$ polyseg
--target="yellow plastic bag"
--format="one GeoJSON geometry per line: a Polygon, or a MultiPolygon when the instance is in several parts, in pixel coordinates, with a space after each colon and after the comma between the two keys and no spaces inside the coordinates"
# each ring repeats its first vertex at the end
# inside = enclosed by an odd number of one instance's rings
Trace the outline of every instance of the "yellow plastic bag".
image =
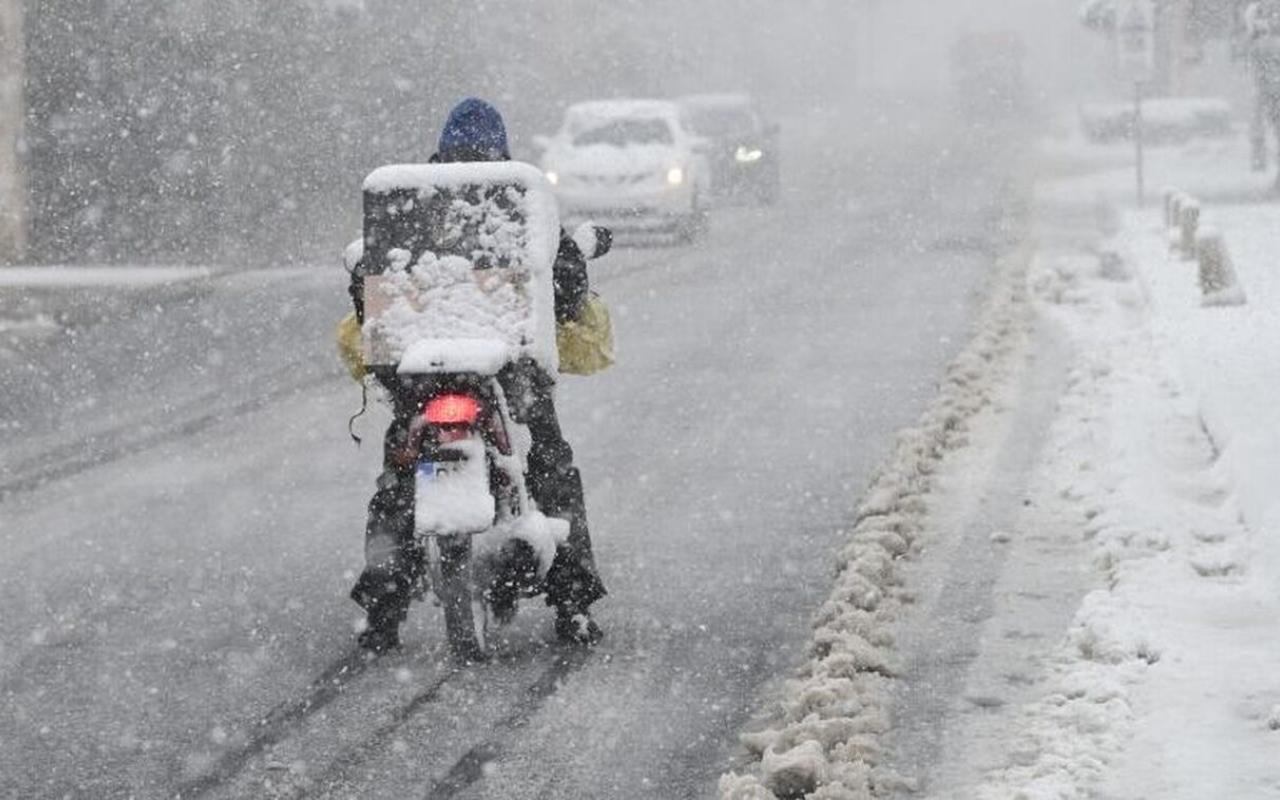
{"type": "Polygon", "coordinates": [[[607,307],[597,295],[591,294],[585,303],[578,320],[557,324],[557,344],[561,373],[577,375],[590,375],[612,366],[615,362],[613,331],[610,315],[607,307]]]}
{"type": "Polygon", "coordinates": [[[344,364],[355,381],[361,381],[367,371],[362,352],[362,330],[354,310],[342,318],[336,329],[336,340],[339,354],[344,364]]]}

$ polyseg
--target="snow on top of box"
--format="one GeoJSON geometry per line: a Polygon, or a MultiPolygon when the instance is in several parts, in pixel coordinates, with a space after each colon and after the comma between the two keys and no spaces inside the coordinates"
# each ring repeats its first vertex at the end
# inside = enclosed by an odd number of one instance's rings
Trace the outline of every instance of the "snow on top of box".
{"type": "Polygon", "coordinates": [[[363,189],[366,193],[387,194],[405,190],[416,190],[419,199],[428,200],[440,189],[449,189],[472,185],[511,186],[524,187],[520,197],[508,192],[507,197],[515,206],[522,224],[516,226],[503,224],[501,220],[510,214],[497,213],[486,204],[471,207],[464,203],[454,203],[452,207],[459,224],[478,221],[477,216],[486,216],[484,223],[487,228],[479,243],[487,250],[502,256],[519,256],[523,266],[534,272],[550,272],[559,244],[559,220],[555,199],[545,177],[539,169],[523,162],[506,161],[441,164],[403,164],[383,166],[370,173],[364,180],[363,189]]]}

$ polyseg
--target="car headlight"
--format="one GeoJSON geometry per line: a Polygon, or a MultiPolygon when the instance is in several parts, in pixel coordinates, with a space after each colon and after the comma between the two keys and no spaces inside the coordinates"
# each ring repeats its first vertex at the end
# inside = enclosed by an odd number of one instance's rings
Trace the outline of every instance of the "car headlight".
{"type": "Polygon", "coordinates": [[[558,185],[560,178],[557,172],[549,170],[545,172],[545,176],[548,182],[553,186],[558,185]]]}
{"type": "Polygon", "coordinates": [[[744,146],[739,146],[735,153],[735,159],[740,163],[750,163],[758,161],[763,157],[763,151],[758,148],[751,148],[744,146]]]}
{"type": "Polygon", "coordinates": [[[684,170],[679,166],[673,167],[667,172],[666,179],[668,183],[673,186],[681,185],[685,179],[684,170]]]}

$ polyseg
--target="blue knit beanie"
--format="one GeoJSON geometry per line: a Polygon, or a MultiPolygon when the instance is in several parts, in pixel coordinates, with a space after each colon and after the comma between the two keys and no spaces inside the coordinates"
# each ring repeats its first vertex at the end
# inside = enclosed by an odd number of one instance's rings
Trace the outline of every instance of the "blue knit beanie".
{"type": "Polygon", "coordinates": [[[480,160],[505,160],[510,158],[505,127],[502,117],[493,106],[478,98],[467,98],[453,108],[439,138],[438,153],[441,161],[480,160]]]}

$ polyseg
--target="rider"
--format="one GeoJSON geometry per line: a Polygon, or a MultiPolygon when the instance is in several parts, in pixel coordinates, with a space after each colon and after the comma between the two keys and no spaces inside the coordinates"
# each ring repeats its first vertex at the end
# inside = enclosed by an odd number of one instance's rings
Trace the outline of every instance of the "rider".
{"type": "MultiPolygon", "coordinates": [[[[555,634],[563,641],[592,645],[604,634],[589,613],[589,606],[606,592],[595,565],[587,524],[581,475],[573,463],[573,452],[562,435],[554,405],[555,378],[530,362],[517,367],[509,367],[499,376],[509,397],[525,396],[524,420],[532,437],[526,476],[529,491],[541,512],[570,521],[569,539],[558,548],[545,580],[546,603],[556,608],[555,634]]],[[[350,595],[366,611],[368,625],[358,640],[365,649],[380,653],[399,646],[398,630],[425,569],[424,555],[415,538],[413,518],[414,486],[413,467],[395,456],[407,438],[409,418],[418,410],[398,401],[395,386],[387,386],[396,414],[386,433],[383,471],[370,504],[366,534],[366,566],[350,595]]],[[[443,129],[432,163],[444,163],[510,160],[505,125],[497,110],[484,101],[470,98],[454,107],[443,129]]],[[[559,250],[553,271],[556,322],[576,321],[589,295],[584,253],[562,229],[559,250]]],[[[515,613],[516,591],[490,598],[496,618],[503,620],[515,613]]],[[[363,278],[361,270],[354,269],[350,289],[358,318],[363,319],[363,278]]]]}

